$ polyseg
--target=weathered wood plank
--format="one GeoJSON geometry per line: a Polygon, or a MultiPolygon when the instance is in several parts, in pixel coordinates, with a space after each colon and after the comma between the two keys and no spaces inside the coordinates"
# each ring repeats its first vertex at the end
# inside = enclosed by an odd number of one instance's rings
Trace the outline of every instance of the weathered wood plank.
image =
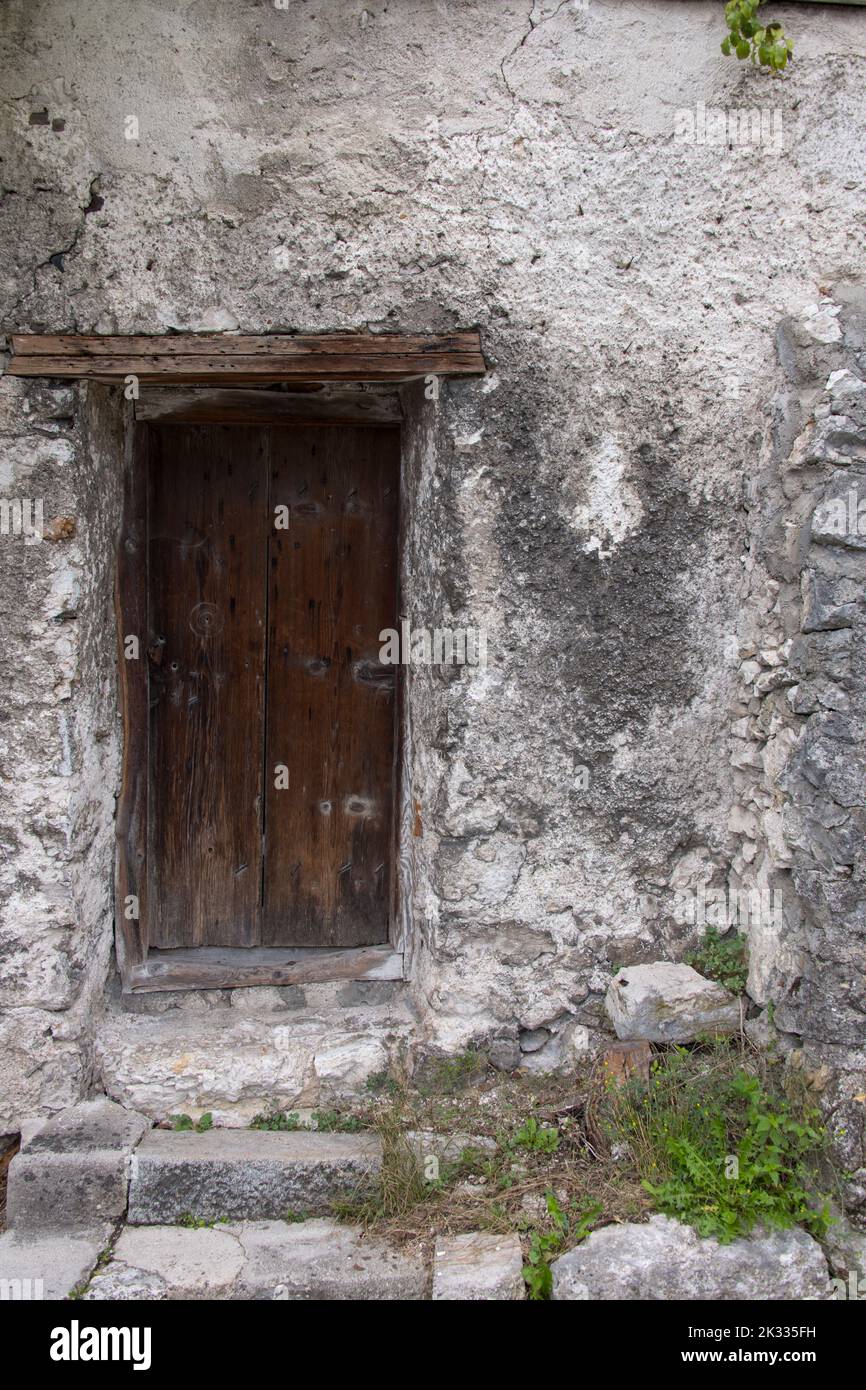
{"type": "Polygon", "coordinates": [[[428,354],[423,356],[348,357],[344,356],[291,357],[277,356],[214,357],[196,356],[174,357],[32,357],[12,358],[6,374],[15,376],[84,379],[110,384],[135,375],[143,383],[168,382],[178,384],[205,382],[221,385],[290,381],[398,381],[417,375],[478,375],[483,371],[473,355],[428,354]]]}
{"type": "Polygon", "coordinates": [[[478,330],[465,330],[445,335],[338,333],[314,335],[274,334],[268,335],[246,335],[218,333],[153,335],[64,335],[12,334],[12,346],[15,356],[135,356],[150,357],[199,355],[236,357],[254,355],[308,356],[341,354],[357,357],[452,353],[481,354],[478,330]]]}
{"type": "Polygon", "coordinates": [[[314,390],[307,394],[257,389],[195,389],[170,386],[143,387],[135,406],[135,419],[163,424],[181,423],[264,424],[294,425],[299,424],[370,425],[400,424],[402,415],[399,397],[393,392],[314,390]]]}
{"type": "Polygon", "coordinates": [[[315,983],[342,980],[399,980],[403,978],[403,954],[384,945],[349,950],[227,949],[202,947],[194,950],[151,951],[147,959],[130,972],[127,988],[135,992],[198,989],[213,989],[315,983]]]}
{"type": "Polygon", "coordinates": [[[124,488],[123,517],[117,557],[115,588],[115,608],[117,625],[119,701],[123,738],[121,780],[116,817],[115,944],[122,979],[144,960],[147,952],[147,865],[148,709],[146,553],[147,543],[147,456],[148,432],[145,426],[127,428],[124,444],[124,488]],[[138,640],[137,656],[134,644],[126,645],[129,638],[138,640]]]}
{"type": "Polygon", "coordinates": [[[157,947],[255,945],[260,941],[261,837],[264,718],[268,430],[190,426],[167,429],[141,425],[150,433],[149,564],[150,756],[149,817],[150,944],[157,947]]]}
{"type": "Polygon", "coordinates": [[[311,336],[170,335],[166,337],[43,335],[12,335],[13,353],[7,369],[9,375],[64,377],[112,382],[133,375],[143,382],[193,383],[200,380],[216,384],[292,381],[395,381],[419,375],[480,375],[486,370],[477,330],[448,335],[342,334],[311,336]]]}
{"type": "Polygon", "coordinates": [[[287,504],[291,520],[288,531],[273,530],[270,536],[267,749],[263,943],[356,947],[387,941],[391,907],[394,795],[395,699],[398,668],[379,666],[380,630],[397,624],[397,520],[399,489],[399,432],[387,429],[272,432],[270,509],[287,504]],[[275,787],[275,767],[287,768],[288,788],[275,787]]]}

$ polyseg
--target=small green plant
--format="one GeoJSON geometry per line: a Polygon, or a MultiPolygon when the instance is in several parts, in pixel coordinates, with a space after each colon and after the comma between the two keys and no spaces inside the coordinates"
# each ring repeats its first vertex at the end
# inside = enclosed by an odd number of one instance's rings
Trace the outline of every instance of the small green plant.
{"type": "Polygon", "coordinates": [[[256,1114],[250,1122],[250,1129],[257,1130],[291,1132],[304,1128],[300,1121],[298,1112],[283,1112],[273,1111],[256,1114]]]}
{"type": "Polygon", "coordinates": [[[729,0],[725,7],[725,19],[729,32],[721,44],[721,50],[727,56],[735,56],[742,61],[751,58],[752,64],[774,71],[782,70],[793,57],[793,43],[785,36],[782,24],[776,20],[764,25],[758,17],[760,0],[729,0]]]}
{"type": "Polygon", "coordinates": [[[211,1112],[205,1112],[197,1121],[193,1121],[189,1115],[184,1113],[169,1116],[174,1131],[193,1131],[199,1133],[207,1132],[213,1128],[213,1117],[211,1112]]]}
{"type": "Polygon", "coordinates": [[[250,1123],[250,1129],[270,1131],[291,1132],[313,1129],[325,1133],[341,1132],[354,1133],[365,1129],[364,1123],[358,1117],[331,1109],[311,1112],[311,1124],[306,1124],[301,1121],[297,1112],[284,1112],[274,1111],[260,1113],[254,1116],[250,1123]]]}
{"type": "Polygon", "coordinates": [[[530,1300],[540,1301],[549,1299],[552,1289],[551,1261],[564,1250],[567,1243],[570,1248],[579,1243],[589,1234],[603,1207],[593,1202],[581,1208],[573,1206],[568,1213],[563,1211],[555,1194],[549,1190],[545,1195],[547,1210],[551,1220],[551,1229],[547,1231],[532,1230],[530,1237],[530,1247],[523,1273],[530,1300]]]}
{"type": "Polygon", "coordinates": [[[209,1229],[218,1224],[225,1224],[229,1222],[229,1218],[224,1216],[208,1219],[197,1217],[190,1213],[185,1211],[179,1219],[178,1225],[188,1229],[198,1230],[199,1229],[209,1229]]]}
{"type": "Polygon", "coordinates": [[[309,1214],[306,1210],[296,1211],[292,1209],[288,1209],[285,1216],[286,1222],[290,1224],[300,1224],[305,1222],[309,1218],[309,1214]]]}
{"type": "Polygon", "coordinates": [[[513,1136],[513,1144],[535,1152],[551,1154],[556,1151],[559,1145],[559,1131],[556,1127],[540,1125],[535,1117],[529,1116],[513,1136]]]}
{"type": "Polygon", "coordinates": [[[112,1236],[111,1242],[99,1252],[93,1269],[80,1280],[67,1295],[68,1299],[73,1301],[83,1299],[92,1279],[108,1267],[111,1261],[113,1253],[113,1243],[115,1236],[112,1236]]]}
{"type": "Polygon", "coordinates": [[[434,1059],[430,1067],[427,1083],[418,1087],[422,1094],[438,1093],[448,1095],[461,1091],[471,1083],[479,1078],[489,1066],[487,1054],[471,1046],[464,1053],[449,1057],[434,1059]]]}
{"type": "Polygon", "coordinates": [[[395,1096],[400,1091],[400,1083],[385,1071],[370,1074],[366,1079],[365,1084],[366,1090],[375,1095],[382,1095],[395,1096]]]}
{"type": "Polygon", "coordinates": [[[560,1250],[563,1239],[556,1233],[540,1233],[534,1230],[531,1235],[530,1248],[526,1263],[523,1268],[523,1276],[530,1300],[540,1301],[549,1299],[552,1291],[552,1277],[550,1262],[560,1250]]]}
{"type": "Polygon", "coordinates": [[[748,967],[746,938],[733,929],[722,935],[715,926],[710,925],[698,949],[687,955],[686,959],[700,974],[721,984],[732,993],[740,995],[745,992],[748,976],[748,967]]]}
{"type": "Polygon", "coordinates": [[[757,1223],[780,1228],[801,1224],[817,1236],[825,1235],[829,1221],[827,1203],[816,1199],[815,1190],[826,1138],[817,1109],[805,1099],[796,1101],[772,1090],[759,1076],[745,1068],[734,1048],[720,1044],[704,1053],[675,1048],[654,1064],[649,1085],[634,1080],[606,1092],[606,1130],[610,1138],[626,1142],[637,1172],[659,1211],[692,1225],[703,1236],[715,1236],[722,1244],[749,1233],[757,1223]]]}
{"type": "Polygon", "coordinates": [[[362,1122],[358,1117],[351,1115],[345,1115],[335,1110],[314,1111],[311,1117],[313,1128],[321,1132],[338,1132],[355,1133],[363,1130],[364,1126],[362,1122]]]}

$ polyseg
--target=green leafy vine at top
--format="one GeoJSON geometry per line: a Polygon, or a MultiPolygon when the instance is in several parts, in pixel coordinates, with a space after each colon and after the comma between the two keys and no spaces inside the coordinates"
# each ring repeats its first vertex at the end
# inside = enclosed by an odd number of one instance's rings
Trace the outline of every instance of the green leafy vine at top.
{"type": "Polygon", "coordinates": [[[729,0],[725,7],[725,17],[729,32],[721,44],[722,53],[744,60],[750,57],[754,64],[772,70],[783,70],[793,55],[793,43],[786,38],[781,23],[776,21],[763,25],[757,16],[761,0],[729,0]]]}

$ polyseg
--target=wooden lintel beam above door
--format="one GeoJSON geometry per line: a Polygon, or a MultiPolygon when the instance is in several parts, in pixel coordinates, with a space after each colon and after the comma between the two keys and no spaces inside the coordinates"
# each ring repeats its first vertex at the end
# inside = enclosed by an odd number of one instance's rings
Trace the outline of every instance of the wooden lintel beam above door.
{"type": "Polygon", "coordinates": [[[121,382],[131,374],[146,382],[173,384],[207,383],[213,385],[316,381],[397,381],[424,375],[465,376],[481,375],[487,370],[477,329],[442,335],[341,333],[307,336],[279,335],[181,334],[156,337],[142,336],[13,334],[12,355],[6,373],[13,376],[85,379],[108,383],[121,382]]]}

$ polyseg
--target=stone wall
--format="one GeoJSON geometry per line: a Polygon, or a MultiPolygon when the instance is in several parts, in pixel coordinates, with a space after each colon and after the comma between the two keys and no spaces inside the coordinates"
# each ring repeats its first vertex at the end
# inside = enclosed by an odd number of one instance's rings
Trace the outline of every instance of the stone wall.
{"type": "MultiPolygon", "coordinates": [[[[847,356],[826,357],[801,324],[826,317],[860,269],[866,13],[842,7],[779,6],[798,47],[794,67],[774,79],[719,55],[720,6],[595,0],[590,5],[503,3],[270,3],[11,0],[3,9],[8,160],[3,173],[3,330],[89,332],[431,330],[479,323],[491,371],[485,381],[446,385],[438,404],[414,401],[407,601],[414,623],[488,627],[488,669],[412,672],[412,790],[422,833],[414,838],[413,993],[421,1042],[434,1049],[486,1042],[500,1061],[544,1067],[575,1057],[598,1039],[603,995],[614,965],[683,955],[698,933],[671,910],[676,892],[785,874],[787,917],[754,940],[752,988],[760,1004],[775,1002],[785,1034],[854,1057],[856,877],[828,866],[859,815],[853,783],[839,819],[814,780],[841,714],[817,693],[856,684],[853,626],[801,631],[798,563],[807,569],[807,607],[856,605],[856,548],[818,545],[798,558],[773,537],[793,536],[823,475],[790,460],[804,428],[801,379],[784,384],[774,345],[780,319],[802,327],[783,333],[784,371],[810,372],[816,390],[847,356]],[[780,113],[781,144],[718,146],[677,141],[676,113],[699,105],[780,113]]],[[[109,976],[111,812],[117,765],[109,596],[119,402],[3,379],[4,488],[44,492],[47,516],[75,517],[75,535],[25,549],[2,538],[4,915],[0,943],[3,1064],[0,1130],[33,1109],[54,1109],[90,1085],[98,990],[109,976]]]]}
{"type": "Polygon", "coordinates": [[[753,1034],[763,1040],[775,1029],[825,1097],[855,1206],[866,1209],[866,908],[864,843],[866,786],[866,600],[866,294],[862,286],[840,285],[834,293],[780,326],[778,344],[783,380],[772,402],[758,468],[746,494],[753,535],[745,567],[743,615],[738,633],[739,687],[733,725],[739,799],[730,816],[740,841],[730,880],[740,891],[770,890],[776,910],[750,926],[750,995],[767,1010],[753,1034]]]}
{"type": "Polygon", "coordinates": [[[117,450],[122,433],[117,392],[7,380],[2,383],[3,496],[42,500],[45,540],[31,545],[23,537],[3,536],[4,582],[0,596],[3,641],[0,668],[3,691],[2,748],[2,857],[0,903],[0,1130],[13,1130],[30,1111],[58,1108],[79,1098],[87,1086],[94,1017],[103,993],[111,947],[114,796],[119,755],[113,615],[114,555],[119,517],[117,450]]]}

